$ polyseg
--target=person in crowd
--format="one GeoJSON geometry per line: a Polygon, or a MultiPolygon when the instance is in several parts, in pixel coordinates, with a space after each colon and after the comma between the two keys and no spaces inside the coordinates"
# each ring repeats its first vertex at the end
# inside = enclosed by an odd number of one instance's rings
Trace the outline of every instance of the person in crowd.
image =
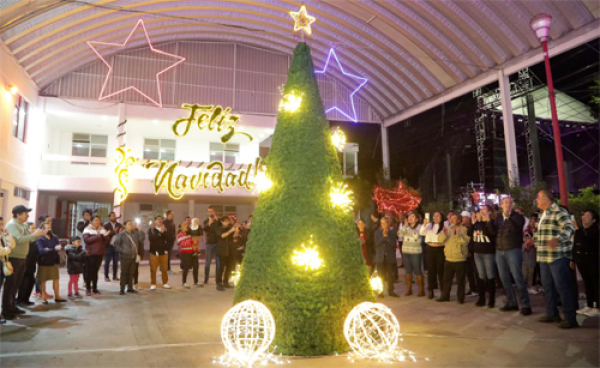
{"type": "Polygon", "coordinates": [[[187,222],[182,222],[179,226],[179,232],[177,236],[177,240],[181,262],[182,274],[182,288],[191,288],[187,282],[188,271],[192,268],[192,273],[194,281],[194,285],[198,285],[198,260],[196,255],[194,264],[194,254],[198,253],[197,244],[188,233],[189,229],[187,222]]]}
{"type": "Polygon", "coordinates": [[[465,290],[466,263],[468,255],[468,248],[469,238],[467,234],[467,229],[462,224],[462,220],[461,215],[453,213],[449,219],[450,223],[449,227],[445,228],[439,239],[445,244],[444,249],[445,258],[444,271],[443,291],[441,297],[436,300],[439,302],[445,302],[450,300],[450,293],[453,279],[456,274],[457,286],[457,303],[464,304],[465,290]]]}
{"type": "Polygon", "coordinates": [[[426,217],[424,220],[420,230],[420,235],[425,237],[425,241],[427,245],[426,250],[426,266],[428,277],[428,293],[427,297],[430,299],[434,299],[434,290],[439,286],[440,290],[443,290],[444,268],[445,257],[444,254],[444,243],[438,238],[443,234],[444,224],[444,216],[440,211],[433,213],[433,223],[428,223],[428,219],[426,217]]]}
{"type": "Polygon", "coordinates": [[[572,247],[571,236],[576,231],[570,219],[568,212],[562,209],[556,204],[553,194],[549,190],[545,189],[538,192],[536,200],[537,206],[542,212],[534,237],[534,241],[537,252],[537,259],[540,264],[542,283],[546,300],[546,313],[538,321],[547,323],[560,322],[560,327],[566,329],[579,327],[576,320],[576,306],[573,294],[570,266],[570,259],[572,255],[572,247]],[[558,297],[560,299],[565,320],[561,321],[558,308],[558,297]]]}
{"type": "Polygon", "coordinates": [[[371,265],[370,273],[372,274],[376,266],[374,261],[375,253],[374,240],[374,236],[377,231],[380,227],[380,223],[381,215],[375,211],[370,216],[371,222],[370,226],[367,226],[367,247],[368,255],[370,259],[371,265]]]}
{"type": "Polygon", "coordinates": [[[25,268],[25,263],[29,250],[29,243],[47,234],[48,229],[38,229],[32,234],[29,233],[27,222],[31,209],[21,205],[12,208],[13,219],[6,225],[6,229],[15,241],[16,245],[9,255],[9,261],[13,268],[13,273],[5,278],[4,291],[2,297],[2,312],[1,314],[5,320],[12,320],[19,314],[23,314],[26,312],[16,306],[16,295],[22,280],[25,268]]]}
{"type": "Polygon", "coordinates": [[[200,226],[200,222],[198,218],[193,218],[190,225],[189,226],[189,231],[194,241],[198,242],[200,237],[204,236],[203,235],[202,227],[200,226]]]}
{"type": "Polygon", "coordinates": [[[191,231],[192,218],[190,216],[186,216],[185,221],[186,225],[187,223],[188,228],[188,232],[191,231]]]}
{"type": "Polygon", "coordinates": [[[444,222],[444,226],[446,227],[449,227],[451,224],[450,218],[455,214],[453,211],[449,211],[446,218],[448,219],[444,222]]]}
{"type": "Polygon", "coordinates": [[[415,212],[410,212],[398,231],[397,236],[403,238],[402,257],[405,270],[405,277],[407,288],[406,296],[412,295],[413,274],[416,279],[419,290],[418,296],[420,297],[425,296],[424,285],[424,278],[421,267],[422,261],[422,253],[420,229],[420,215],[415,212]]]}
{"type": "MultiPolygon", "coordinates": [[[[32,306],[36,303],[30,301],[30,297],[37,282],[36,274],[38,259],[38,254],[37,241],[29,242],[29,252],[27,255],[25,263],[25,269],[17,297],[17,305],[22,308],[32,306]]],[[[35,224],[31,223],[29,226],[30,233],[35,232],[35,224]]],[[[39,218],[40,223],[44,223],[49,216],[43,216],[39,218]]]]}
{"type": "Polygon", "coordinates": [[[78,281],[79,283],[79,275],[83,273],[84,257],[85,259],[86,252],[81,245],[81,240],[77,235],[70,238],[71,244],[68,244],[65,248],[67,256],[67,271],[69,275],[68,292],[68,298],[75,297],[79,298],[83,296],[79,292],[78,281]]]}
{"type": "Polygon", "coordinates": [[[38,278],[41,284],[43,299],[41,304],[48,304],[48,301],[46,297],[46,282],[51,280],[53,282],[54,298],[56,303],[66,302],[68,300],[60,298],[59,285],[59,272],[60,256],[59,252],[62,248],[58,237],[52,233],[52,223],[50,217],[46,217],[44,222],[40,226],[47,231],[45,235],[37,239],[38,257],[38,278]]]}
{"type": "MultiPolygon", "coordinates": [[[[34,295],[40,299],[42,299],[41,289],[41,285],[36,275],[35,278],[35,290],[34,295]]],[[[36,253],[35,260],[34,259],[36,270],[37,268],[37,239],[36,241],[30,242],[30,253],[34,248],[35,250],[35,255],[36,253]]],[[[35,223],[28,222],[29,229],[29,233],[32,234],[37,230],[35,223]]],[[[53,298],[53,296],[47,294],[47,298],[53,298]]],[[[29,253],[28,256],[29,258],[29,253]]],[[[22,284],[23,286],[23,281],[22,284]]]]}
{"type": "Polygon", "coordinates": [[[104,267],[105,281],[110,283],[109,271],[111,260],[113,264],[113,281],[119,281],[118,275],[119,261],[119,252],[115,251],[114,244],[117,233],[121,230],[123,226],[117,221],[116,212],[109,212],[109,221],[104,224],[104,228],[107,230],[108,234],[109,241],[106,246],[105,255],[104,267]]]}
{"type": "Polygon", "coordinates": [[[357,229],[359,238],[361,242],[361,246],[365,260],[367,266],[372,267],[372,261],[371,263],[372,258],[370,255],[370,251],[367,244],[369,243],[368,238],[366,226],[366,222],[360,218],[357,223],[357,229]]]}
{"type": "Polygon", "coordinates": [[[230,250],[233,255],[232,262],[232,272],[234,272],[238,264],[241,264],[242,260],[242,256],[245,251],[245,247],[247,240],[247,234],[244,223],[237,221],[238,230],[233,237],[233,241],[230,245],[230,250]]]}
{"type": "Polygon", "coordinates": [[[137,293],[138,291],[133,288],[133,280],[137,258],[139,256],[138,249],[140,244],[137,233],[134,231],[136,226],[134,222],[128,219],[124,224],[124,230],[119,232],[116,236],[114,243],[115,251],[119,253],[121,262],[120,295],[125,295],[125,289],[127,286],[127,293],[137,293]]]}
{"type": "Polygon", "coordinates": [[[137,235],[138,245],[138,256],[136,257],[136,261],[134,266],[133,281],[133,286],[135,290],[141,290],[138,284],[139,274],[139,267],[140,263],[144,256],[144,244],[146,235],[143,231],[143,228],[141,224],[137,224],[137,228],[133,232],[137,235]]]}
{"type": "MultiPolygon", "coordinates": [[[[400,231],[405,224],[408,217],[406,214],[402,213],[401,212],[398,216],[398,227],[397,234],[400,234],[400,231]]],[[[399,236],[398,237],[398,247],[400,254],[403,254],[402,249],[403,241],[403,237],[399,236]]],[[[404,267],[404,259],[401,260],[401,266],[399,267],[404,267]]]]}
{"type": "MultiPolygon", "coordinates": [[[[379,276],[380,276],[385,284],[386,280],[388,284],[388,294],[392,297],[398,297],[394,290],[394,279],[395,277],[394,268],[397,268],[396,253],[397,233],[390,229],[388,217],[381,218],[381,224],[380,229],[376,231],[374,237],[375,257],[374,261],[375,261],[379,276]]],[[[383,293],[379,296],[383,298],[383,293]]]]}
{"type": "Polygon", "coordinates": [[[86,283],[86,295],[89,296],[93,294],[98,296],[102,293],[97,289],[98,278],[98,274],[105,252],[105,245],[108,241],[109,237],[109,232],[102,227],[102,221],[99,216],[95,216],[89,225],[84,229],[83,237],[85,244],[86,255],[84,259],[85,267],[85,271],[87,272],[86,283]]]}
{"type": "Polygon", "coordinates": [[[525,221],[523,216],[513,210],[514,203],[511,197],[505,197],[501,202],[502,210],[496,218],[494,226],[497,230],[496,243],[496,261],[499,273],[508,301],[508,303],[499,309],[505,312],[519,310],[515,293],[512,287],[512,279],[514,279],[520,297],[521,307],[521,314],[528,317],[532,312],[527,287],[523,279],[522,266],[522,257],[523,229],[525,221]]]}
{"type": "Polygon", "coordinates": [[[150,260],[150,267],[151,285],[150,290],[156,290],[156,276],[157,268],[160,266],[162,277],[163,289],[172,289],[168,283],[168,258],[169,250],[167,230],[163,222],[162,216],[156,216],[154,222],[154,226],[151,227],[148,232],[148,236],[150,244],[149,254],[150,260]]]}
{"type": "Polygon", "coordinates": [[[218,271],[220,264],[220,260],[217,254],[217,248],[219,241],[218,230],[221,226],[220,222],[216,215],[215,209],[210,205],[207,210],[207,217],[203,223],[203,229],[205,236],[205,252],[204,285],[208,284],[210,272],[210,268],[213,257],[215,258],[216,268],[218,271]]]}
{"type": "Polygon", "coordinates": [[[480,211],[472,215],[472,224],[469,228],[467,234],[470,238],[473,244],[474,257],[479,280],[479,297],[475,305],[481,307],[486,306],[486,292],[489,296],[487,303],[488,308],[495,308],[496,276],[496,260],[495,256],[496,248],[496,231],[492,217],[492,207],[488,205],[481,206],[480,211]]]}
{"type": "Polygon", "coordinates": [[[229,283],[229,278],[232,271],[231,264],[228,259],[230,247],[230,242],[233,242],[233,237],[235,236],[235,232],[240,230],[235,226],[231,225],[231,219],[227,216],[223,216],[220,220],[220,225],[217,230],[217,233],[219,241],[216,253],[219,260],[219,265],[216,276],[217,290],[223,291],[227,288],[233,288],[229,283]]]}
{"type": "MultiPolygon", "coordinates": [[[[469,234],[468,253],[466,268],[466,276],[469,288],[466,293],[466,296],[477,296],[479,288],[479,279],[477,276],[477,270],[474,258],[474,244],[473,239],[469,234]]],[[[462,226],[469,230],[472,225],[472,219],[471,214],[467,211],[461,211],[462,222],[462,226]]]]}
{"type": "MultiPolygon", "coordinates": [[[[82,218],[78,222],[76,226],[76,235],[81,238],[82,249],[83,247],[84,251],[86,246],[83,236],[86,227],[90,224],[92,217],[92,212],[89,210],[84,210],[82,214],[82,218]]],[[[86,264],[84,261],[84,269],[83,278],[84,286],[88,287],[87,286],[88,281],[87,278],[88,272],[86,272],[86,264]]]]}
{"type": "Polygon", "coordinates": [[[600,244],[599,232],[598,213],[593,210],[587,210],[582,217],[582,228],[579,228],[575,222],[575,228],[576,228],[573,247],[573,262],[571,262],[571,268],[578,268],[584,283],[587,301],[587,305],[583,308],[577,311],[577,313],[584,314],[591,317],[599,314],[600,272],[599,266],[600,260],[599,244],[600,244]]]}
{"type": "MultiPolygon", "coordinates": [[[[8,259],[12,249],[16,247],[16,242],[12,237],[7,231],[4,224],[4,219],[0,216],[0,260],[3,260],[0,263],[0,292],[4,283],[5,276],[3,270],[2,264],[4,260],[8,259]]],[[[5,324],[6,320],[2,314],[0,314],[0,324],[5,324]]]]}
{"type": "Polygon", "coordinates": [[[173,273],[171,266],[171,261],[173,257],[173,250],[176,238],[177,227],[174,222],[174,212],[170,210],[166,212],[166,218],[163,222],[166,229],[168,249],[168,272],[172,274],[173,273]]]}
{"type": "Polygon", "coordinates": [[[528,293],[534,295],[539,293],[534,287],[533,278],[537,261],[537,256],[533,238],[537,223],[538,215],[534,213],[530,217],[527,228],[523,233],[523,248],[522,246],[523,262],[522,269],[523,277],[528,286],[528,293]]]}

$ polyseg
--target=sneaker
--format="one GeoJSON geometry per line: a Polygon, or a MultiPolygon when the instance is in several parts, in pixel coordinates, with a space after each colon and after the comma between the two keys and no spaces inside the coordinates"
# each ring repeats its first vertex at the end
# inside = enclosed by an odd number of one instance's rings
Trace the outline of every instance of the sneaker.
{"type": "Polygon", "coordinates": [[[115,276],[114,278],[113,276],[113,281],[120,281],[120,278],[119,278],[115,276]]]}
{"type": "Polygon", "coordinates": [[[506,312],[513,311],[517,311],[519,310],[518,306],[511,306],[507,304],[502,307],[498,309],[501,311],[506,312]]]}
{"type": "Polygon", "coordinates": [[[585,315],[589,317],[593,317],[598,315],[600,314],[600,310],[597,308],[590,308],[590,309],[585,315]]]}
{"type": "Polygon", "coordinates": [[[221,291],[225,291],[225,288],[222,286],[224,285],[218,284],[216,288],[217,290],[221,291]]]}
{"type": "Polygon", "coordinates": [[[577,328],[580,327],[577,322],[576,320],[569,321],[567,320],[563,320],[559,325],[560,328],[565,329],[577,328]]]}
{"type": "Polygon", "coordinates": [[[73,296],[73,294],[68,294],[67,296],[68,298],[72,298],[73,296]]]}
{"type": "Polygon", "coordinates": [[[150,288],[150,290],[156,290],[156,285],[151,285],[150,288]]]}
{"type": "Polygon", "coordinates": [[[181,287],[184,289],[190,289],[190,287],[187,283],[183,283],[181,287]]]}
{"type": "Polygon", "coordinates": [[[135,284],[134,287],[134,289],[140,291],[138,290],[142,290],[142,288],[137,284],[135,284]]]}
{"type": "Polygon", "coordinates": [[[536,289],[532,287],[533,288],[529,288],[528,290],[528,294],[535,295],[539,294],[539,293],[536,289]]]}
{"type": "Polygon", "coordinates": [[[558,316],[543,315],[543,316],[538,319],[539,322],[548,323],[557,323],[562,322],[562,319],[558,316]]]}
{"type": "Polygon", "coordinates": [[[127,293],[138,293],[138,291],[132,288],[128,288],[127,293]]]}
{"type": "Polygon", "coordinates": [[[24,302],[20,301],[22,302],[18,302],[18,306],[22,308],[29,307],[35,305],[35,303],[34,302],[26,301],[24,302]]]}
{"type": "Polygon", "coordinates": [[[83,296],[79,293],[75,293],[74,296],[78,298],[82,298],[83,296]]]}
{"type": "Polygon", "coordinates": [[[91,296],[91,291],[90,290],[86,290],[86,296],[91,296]]]}
{"type": "Polygon", "coordinates": [[[168,270],[168,274],[172,274],[171,275],[175,273],[171,270],[168,270]]]}
{"type": "Polygon", "coordinates": [[[96,295],[101,295],[101,292],[97,290],[93,290],[93,294],[96,295]]]}
{"type": "Polygon", "coordinates": [[[171,289],[171,286],[168,284],[163,284],[163,289],[171,289]]]}
{"type": "Polygon", "coordinates": [[[586,314],[590,312],[592,308],[590,308],[587,306],[583,308],[576,311],[577,314],[586,314]]]}
{"type": "Polygon", "coordinates": [[[124,290],[122,289],[121,289],[119,294],[122,295],[126,295],[124,290]]]}
{"type": "Polygon", "coordinates": [[[106,277],[105,278],[105,282],[109,282],[112,280],[110,278],[106,277]]]}
{"type": "Polygon", "coordinates": [[[532,310],[529,306],[529,308],[522,308],[520,312],[523,316],[528,316],[532,314],[532,310]]]}
{"type": "Polygon", "coordinates": [[[26,312],[25,310],[18,308],[13,308],[12,311],[13,314],[22,315],[20,314],[25,314],[26,312]]]}

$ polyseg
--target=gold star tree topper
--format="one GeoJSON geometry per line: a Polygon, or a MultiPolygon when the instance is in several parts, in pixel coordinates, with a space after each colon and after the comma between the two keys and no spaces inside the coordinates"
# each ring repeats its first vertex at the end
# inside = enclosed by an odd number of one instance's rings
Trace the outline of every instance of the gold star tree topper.
{"type": "Polygon", "coordinates": [[[312,36],[311,24],[315,22],[316,18],[311,16],[307,14],[306,8],[303,4],[298,12],[289,12],[290,16],[295,20],[294,31],[303,30],[308,36],[312,36]]]}

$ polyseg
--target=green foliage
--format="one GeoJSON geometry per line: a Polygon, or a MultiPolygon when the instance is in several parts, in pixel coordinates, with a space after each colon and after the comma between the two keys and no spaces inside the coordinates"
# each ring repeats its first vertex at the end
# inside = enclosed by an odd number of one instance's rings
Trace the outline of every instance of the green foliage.
{"type": "Polygon", "coordinates": [[[590,89],[595,91],[595,92],[590,101],[591,104],[596,105],[600,104],[600,79],[595,79],[595,85],[588,88],[590,89]]]}
{"type": "MultiPolygon", "coordinates": [[[[578,218],[582,216],[586,211],[590,210],[594,210],[598,212],[600,205],[600,195],[594,193],[595,189],[595,185],[581,190],[582,191],[577,195],[569,194],[569,211],[573,214],[578,218]]],[[[559,205],[561,200],[558,200],[559,205]]]]}
{"type": "Polygon", "coordinates": [[[524,187],[517,185],[510,186],[507,177],[503,175],[503,180],[505,184],[505,193],[510,195],[514,202],[516,208],[522,208],[526,216],[530,216],[534,212],[538,211],[535,200],[539,191],[547,187],[545,182],[539,182],[534,186],[530,186],[524,187]]]}
{"type": "Polygon", "coordinates": [[[366,210],[370,208],[372,203],[373,189],[373,184],[363,178],[359,175],[354,177],[348,178],[344,181],[348,184],[348,188],[354,193],[354,198],[355,202],[354,211],[358,213],[358,210],[366,210]]]}
{"type": "Polygon", "coordinates": [[[330,205],[330,190],[333,184],[342,180],[339,164],[316,81],[309,47],[303,42],[296,47],[284,91],[284,96],[292,91],[302,94],[302,104],[296,112],[280,111],[271,149],[266,163],[273,186],[259,197],[243,263],[241,277],[235,292],[234,303],[250,299],[262,302],[269,308],[276,322],[276,335],[274,344],[282,354],[304,356],[330,354],[348,349],[343,333],[343,322],[353,307],[364,301],[374,301],[374,294],[370,287],[368,274],[354,226],[352,212],[344,213],[330,205]],[[292,264],[293,252],[309,241],[311,235],[325,266],[315,271],[307,271],[302,267],[292,264]]]}
{"type": "Polygon", "coordinates": [[[444,213],[444,215],[447,215],[450,210],[450,202],[448,201],[430,201],[424,204],[421,204],[420,208],[423,213],[430,213],[433,217],[433,213],[437,211],[440,211],[444,213]]]}

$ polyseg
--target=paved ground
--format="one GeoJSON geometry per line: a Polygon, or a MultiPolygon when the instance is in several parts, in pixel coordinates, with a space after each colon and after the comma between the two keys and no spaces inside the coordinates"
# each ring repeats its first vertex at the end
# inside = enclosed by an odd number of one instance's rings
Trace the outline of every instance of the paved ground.
{"type": "MultiPolygon", "coordinates": [[[[213,278],[207,288],[186,290],[144,290],[138,295],[118,296],[118,283],[99,282],[102,296],[85,298],[62,304],[36,305],[25,315],[0,327],[0,367],[112,367],[212,367],[211,358],[219,356],[225,351],[220,340],[220,321],[232,304],[233,291],[216,292],[213,278]]],[[[392,308],[400,323],[403,336],[403,348],[414,352],[417,362],[394,364],[418,367],[599,367],[599,318],[580,318],[583,328],[564,331],[551,324],[543,324],[536,321],[543,311],[543,297],[533,295],[534,315],[527,317],[514,313],[501,313],[498,309],[478,308],[473,305],[475,298],[471,298],[462,306],[454,302],[440,303],[412,296],[395,299],[387,297],[381,301],[392,308]]],[[[289,367],[385,367],[390,365],[373,362],[349,362],[346,356],[305,358],[290,359],[289,367]]],[[[148,266],[141,266],[141,281],[149,281],[148,266]]],[[[65,270],[61,270],[61,287],[65,292],[67,279],[65,270]]],[[[172,285],[179,285],[180,275],[170,275],[172,285]]],[[[397,292],[405,292],[405,284],[397,284],[397,292]]],[[[142,282],[143,287],[149,287],[148,282],[142,282]]]]}

